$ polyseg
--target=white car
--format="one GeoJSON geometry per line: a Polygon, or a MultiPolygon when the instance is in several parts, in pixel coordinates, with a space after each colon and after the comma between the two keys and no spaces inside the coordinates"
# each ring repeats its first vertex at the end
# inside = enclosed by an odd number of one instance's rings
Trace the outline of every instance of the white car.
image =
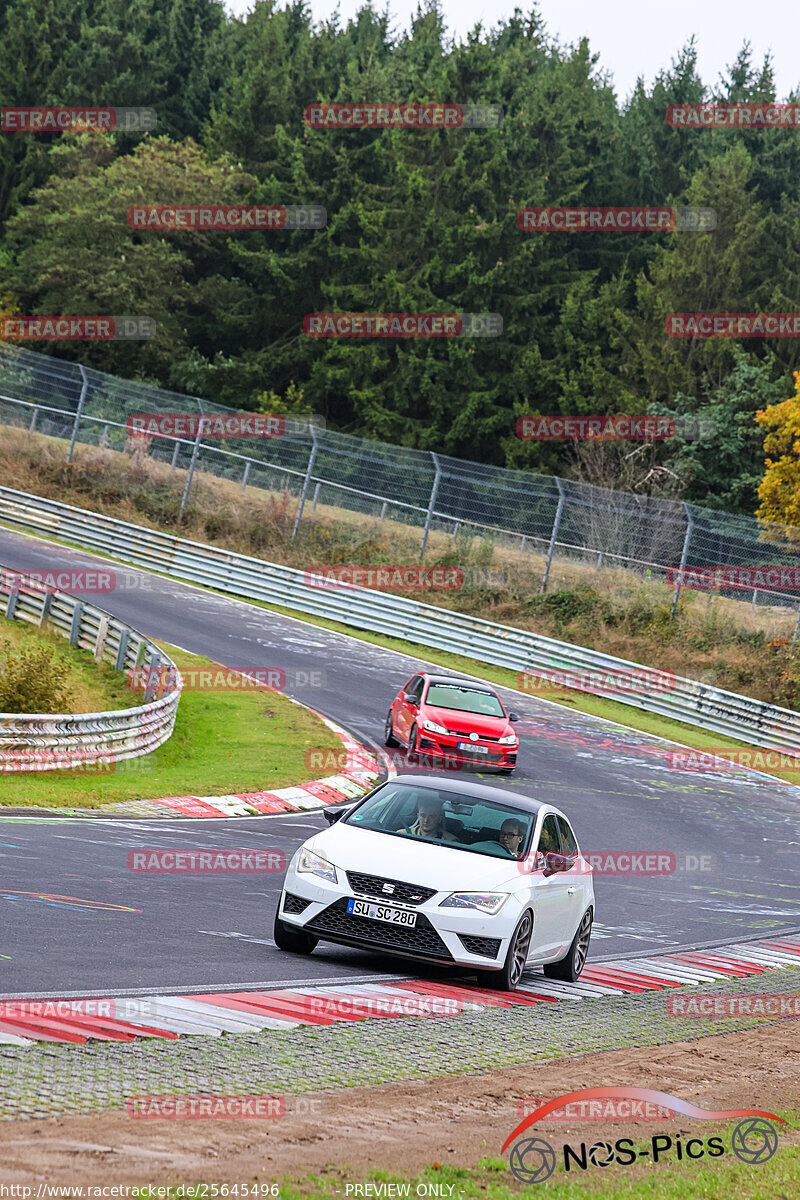
{"type": "Polygon", "coordinates": [[[274,939],[279,949],[309,955],[320,940],[472,969],[485,985],[513,991],[518,985],[526,964],[543,964],[546,975],[571,982],[577,979],[586,961],[595,906],[591,866],[581,855],[568,819],[558,809],[514,792],[460,780],[402,774],[382,784],[353,805],[325,811],[331,827],[312,836],[296,851],[288,866],[275,919],[274,939]]]}

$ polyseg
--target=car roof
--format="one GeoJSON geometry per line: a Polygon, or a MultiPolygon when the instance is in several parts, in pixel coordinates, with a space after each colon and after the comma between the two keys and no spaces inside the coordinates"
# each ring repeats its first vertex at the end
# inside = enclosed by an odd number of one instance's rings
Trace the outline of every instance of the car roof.
{"type": "Polygon", "coordinates": [[[499,802],[536,815],[541,809],[554,807],[546,802],[540,801],[516,791],[473,782],[466,780],[458,780],[436,776],[421,775],[414,773],[399,774],[386,782],[407,784],[422,787],[435,787],[440,791],[482,800],[499,802]]]}
{"type": "Polygon", "coordinates": [[[491,686],[480,681],[467,677],[438,675],[425,672],[417,672],[431,683],[436,684],[443,684],[461,686],[466,686],[472,689],[494,694],[494,691],[491,686]]]}

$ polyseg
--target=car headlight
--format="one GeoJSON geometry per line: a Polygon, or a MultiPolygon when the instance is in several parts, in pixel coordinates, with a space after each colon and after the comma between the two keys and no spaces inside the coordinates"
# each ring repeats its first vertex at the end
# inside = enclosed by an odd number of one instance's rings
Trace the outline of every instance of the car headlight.
{"type": "Polygon", "coordinates": [[[484,893],[476,892],[455,892],[442,901],[440,906],[449,907],[475,909],[490,915],[495,915],[500,910],[510,894],[491,892],[484,893]]]}
{"type": "Polygon", "coordinates": [[[333,883],[338,883],[335,865],[307,849],[303,849],[300,853],[296,867],[297,873],[309,873],[325,879],[333,883]]]}
{"type": "Polygon", "coordinates": [[[512,731],[511,733],[498,739],[499,743],[507,745],[512,744],[517,740],[516,734],[512,731]]]}
{"type": "Polygon", "coordinates": [[[445,735],[449,732],[445,727],[435,722],[425,718],[422,722],[422,728],[427,731],[439,734],[445,735]]]}

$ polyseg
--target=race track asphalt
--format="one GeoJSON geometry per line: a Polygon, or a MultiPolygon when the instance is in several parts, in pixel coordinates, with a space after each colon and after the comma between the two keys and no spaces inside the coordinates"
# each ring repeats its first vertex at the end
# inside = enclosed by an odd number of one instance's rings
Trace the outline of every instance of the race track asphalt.
{"type": "MultiPolygon", "coordinates": [[[[0,808],[0,984],[5,995],[204,989],[404,975],[437,971],[376,955],[321,944],[309,959],[279,953],[270,940],[280,875],[145,875],[127,870],[128,851],[146,847],[281,849],[288,854],[325,821],[314,813],[234,819],[161,821],[59,817],[31,818],[0,808]]],[[[482,778],[554,803],[570,816],[584,850],[674,853],[676,871],[662,876],[608,875],[596,878],[597,915],[591,955],[594,959],[717,943],[800,929],[800,791],[755,773],[671,771],[659,739],[501,688],[505,703],[523,715],[519,766],[513,779],[482,778]]],[[[424,647],[400,654],[275,613],[124,566],[115,592],[89,599],[147,634],[243,671],[286,670],[286,692],[341,723],[367,745],[381,745],[385,711],[401,685],[426,660],[424,647]],[[316,671],[312,687],[302,678],[316,671]]],[[[0,564],[23,572],[99,565],[91,555],[0,530],[0,564]]]]}

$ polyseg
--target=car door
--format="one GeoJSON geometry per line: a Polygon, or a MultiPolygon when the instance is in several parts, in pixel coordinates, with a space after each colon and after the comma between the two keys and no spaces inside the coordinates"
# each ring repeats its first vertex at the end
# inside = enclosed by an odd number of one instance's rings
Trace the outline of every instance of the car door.
{"type": "Polygon", "coordinates": [[[584,868],[584,861],[580,855],[576,838],[567,819],[559,814],[557,818],[561,839],[561,852],[563,856],[563,862],[560,872],[566,882],[567,946],[571,943],[588,902],[588,891],[590,877],[584,868]]]}
{"type": "Polygon", "coordinates": [[[424,684],[424,678],[420,675],[414,675],[406,684],[397,701],[397,707],[395,717],[395,732],[401,741],[407,743],[411,727],[416,720],[418,711],[418,707],[424,684]],[[414,700],[410,700],[405,697],[414,697],[414,700]]]}
{"type": "Polygon", "coordinates": [[[565,867],[559,819],[555,813],[547,813],[542,820],[537,846],[541,860],[537,860],[537,870],[530,876],[533,892],[534,930],[529,959],[533,963],[555,958],[569,945],[575,930],[570,931],[571,917],[575,907],[574,882],[565,867]]]}

